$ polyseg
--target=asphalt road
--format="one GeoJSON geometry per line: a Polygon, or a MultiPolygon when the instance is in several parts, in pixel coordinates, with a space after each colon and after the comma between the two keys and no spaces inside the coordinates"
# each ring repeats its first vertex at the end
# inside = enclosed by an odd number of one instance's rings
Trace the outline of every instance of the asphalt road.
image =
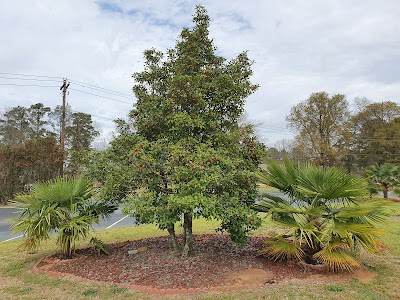
{"type": "MultiPolygon", "coordinates": [[[[10,219],[17,218],[18,214],[17,215],[18,209],[13,207],[0,207],[0,242],[5,242],[21,238],[21,235],[12,233],[9,228],[11,224],[10,219]]],[[[95,229],[103,229],[107,228],[116,227],[129,226],[135,224],[135,219],[127,216],[122,216],[122,208],[120,208],[112,214],[110,220],[101,220],[98,226],[96,223],[94,226],[95,229]]],[[[285,197],[281,192],[277,191],[268,191],[268,193],[276,196],[285,197]]]]}
{"type": "MultiPolygon", "coordinates": [[[[5,242],[21,238],[21,234],[14,234],[10,231],[9,227],[11,224],[10,219],[17,218],[18,214],[17,215],[18,209],[13,207],[0,207],[0,242],[5,242]]],[[[94,225],[94,229],[101,229],[114,227],[127,226],[135,224],[135,220],[132,218],[127,216],[123,216],[120,208],[112,214],[110,220],[101,220],[99,224],[94,225]]]]}

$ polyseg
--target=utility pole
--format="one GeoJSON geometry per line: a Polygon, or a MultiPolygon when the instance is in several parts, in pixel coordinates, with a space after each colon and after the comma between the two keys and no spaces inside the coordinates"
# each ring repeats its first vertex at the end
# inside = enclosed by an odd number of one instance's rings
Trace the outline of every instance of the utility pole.
{"type": "Polygon", "coordinates": [[[63,79],[63,84],[60,88],[61,91],[62,89],[62,96],[63,94],[62,101],[62,112],[61,121],[60,142],[60,147],[62,155],[62,163],[60,169],[60,176],[63,177],[64,173],[64,164],[65,144],[65,127],[66,107],[66,98],[67,90],[70,84],[66,79],[63,79]]]}

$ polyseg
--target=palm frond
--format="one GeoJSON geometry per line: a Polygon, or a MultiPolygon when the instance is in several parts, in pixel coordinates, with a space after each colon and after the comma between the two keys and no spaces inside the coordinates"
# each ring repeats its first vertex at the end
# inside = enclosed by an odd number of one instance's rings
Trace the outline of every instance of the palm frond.
{"type": "Polygon", "coordinates": [[[297,179],[297,190],[302,194],[310,198],[314,198],[316,197],[320,199],[342,201],[348,201],[355,197],[360,197],[366,195],[366,182],[360,177],[351,176],[339,169],[335,168],[319,168],[309,165],[300,169],[300,175],[297,179]]]}
{"type": "Polygon", "coordinates": [[[29,250],[39,247],[40,243],[49,238],[50,232],[58,232],[58,239],[57,241],[65,255],[69,257],[75,247],[76,241],[87,236],[88,232],[91,228],[92,223],[99,222],[100,216],[107,217],[118,207],[100,201],[90,199],[92,192],[92,183],[84,176],[73,178],[58,178],[45,182],[39,182],[34,184],[31,193],[18,195],[14,204],[21,208],[18,219],[16,219],[11,227],[14,231],[22,233],[26,239],[24,245],[29,250]]]}
{"type": "Polygon", "coordinates": [[[261,252],[260,250],[260,254],[265,254],[272,258],[276,261],[281,260],[288,260],[293,259],[300,260],[304,257],[304,253],[300,246],[281,237],[277,237],[276,239],[264,241],[266,246],[261,252]]]}
{"type": "Polygon", "coordinates": [[[356,197],[364,196],[367,184],[362,178],[350,175],[341,169],[320,167],[307,164],[303,165],[285,161],[285,163],[269,162],[268,173],[264,173],[263,180],[269,185],[277,188],[287,196],[282,198],[271,195],[265,194],[263,200],[256,206],[255,210],[267,212],[271,220],[291,232],[290,236],[293,240],[290,246],[287,241],[278,238],[267,242],[265,253],[275,258],[284,259],[291,248],[294,254],[296,247],[303,247],[303,251],[309,256],[314,255],[316,250],[315,259],[328,265],[331,270],[350,269],[359,266],[355,255],[362,249],[372,252],[378,249],[381,245],[378,238],[379,232],[375,225],[385,220],[389,214],[386,204],[356,201],[356,197]]]}
{"type": "Polygon", "coordinates": [[[339,246],[331,246],[329,245],[324,248],[318,252],[314,254],[313,258],[320,263],[327,265],[329,269],[333,271],[346,270],[350,271],[356,268],[361,266],[353,253],[339,246]]]}
{"type": "Polygon", "coordinates": [[[93,248],[96,252],[99,257],[102,253],[109,255],[110,253],[109,247],[101,240],[99,238],[93,237],[92,237],[89,243],[91,244],[93,248]]]}
{"type": "Polygon", "coordinates": [[[369,202],[359,202],[352,206],[347,207],[343,207],[335,216],[335,218],[340,219],[351,219],[356,222],[374,225],[374,224],[381,223],[385,222],[390,215],[389,211],[384,203],[368,201],[369,202]]]}

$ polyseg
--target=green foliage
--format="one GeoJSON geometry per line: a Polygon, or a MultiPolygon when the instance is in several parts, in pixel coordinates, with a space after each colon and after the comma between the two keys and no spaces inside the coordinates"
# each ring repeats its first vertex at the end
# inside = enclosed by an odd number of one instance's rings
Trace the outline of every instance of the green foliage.
{"type": "Polygon", "coordinates": [[[389,214],[386,207],[380,202],[372,201],[355,201],[356,197],[365,196],[366,183],[363,179],[349,175],[341,169],[299,164],[286,160],[284,164],[271,161],[268,167],[268,173],[259,175],[260,181],[278,189],[284,193],[286,197],[281,197],[265,194],[263,200],[254,208],[258,211],[266,212],[276,224],[288,230],[282,235],[277,235],[271,240],[266,240],[266,249],[262,252],[276,259],[287,259],[304,260],[310,263],[320,263],[325,264],[332,270],[345,269],[349,270],[361,265],[357,259],[357,253],[362,249],[371,252],[378,251],[381,245],[378,238],[379,231],[376,227],[376,224],[383,222],[389,214]]]}
{"type": "Polygon", "coordinates": [[[349,124],[350,114],[347,100],[343,94],[337,94],[330,97],[326,92],[320,92],[316,93],[312,93],[309,98],[293,107],[286,119],[290,127],[298,133],[296,140],[297,144],[296,151],[303,153],[303,159],[310,160],[319,165],[331,166],[340,164],[340,159],[346,154],[350,136],[349,124]]]}
{"type": "Polygon", "coordinates": [[[91,244],[93,249],[97,254],[99,256],[103,253],[109,255],[110,253],[108,246],[99,239],[95,237],[92,237],[89,243],[90,244],[91,244]]]}
{"type": "MultiPolygon", "coordinates": [[[[117,136],[110,150],[93,157],[99,162],[98,166],[104,166],[104,172],[98,167],[92,172],[107,191],[108,198],[128,199],[125,211],[144,223],[156,223],[162,229],[167,229],[172,239],[176,242],[174,225],[183,217],[184,236],[183,255],[189,255],[191,244],[192,219],[201,216],[210,219],[222,220],[220,230],[228,231],[236,242],[245,242],[247,232],[260,225],[260,220],[250,208],[258,197],[255,172],[261,159],[263,148],[253,135],[251,126],[239,126],[239,120],[244,111],[245,99],[259,87],[250,82],[252,62],[245,51],[229,62],[215,54],[216,49],[209,35],[209,18],[205,9],[197,5],[193,29],[183,29],[175,47],[164,54],[154,49],[146,50],[144,71],[133,74],[135,82],[133,90],[138,100],[134,110],[129,113],[134,125],[132,131],[130,125],[119,120],[118,126],[123,133],[117,136]],[[123,193],[117,193],[120,186],[123,193]]],[[[179,248],[175,242],[175,251],[179,248]]]]}
{"type": "Polygon", "coordinates": [[[48,180],[57,176],[62,162],[62,158],[61,153],[56,141],[52,136],[45,138],[31,139],[22,144],[5,147],[0,147],[0,200],[6,201],[13,198],[16,193],[19,193],[27,190],[34,181],[48,180]]]}
{"type": "Polygon", "coordinates": [[[48,123],[47,116],[51,110],[49,107],[45,107],[42,103],[37,103],[32,105],[28,108],[19,106],[7,110],[0,118],[0,145],[9,146],[13,146],[25,143],[28,139],[46,138],[50,133],[46,127],[48,123]]]}
{"type": "Polygon", "coordinates": [[[340,286],[332,285],[331,286],[327,286],[326,290],[327,289],[329,291],[336,292],[340,292],[344,291],[344,288],[340,286]]]}
{"type": "Polygon", "coordinates": [[[116,285],[113,285],[110,290],[111,293],[113,294],[117,294],[122,293],[127,291],[128,289],[124,287],[120,287],[116,285]]]}
{"type": "Polygon", "coordinates": [[[50,107],[45,107],[42,103],[38,103],[30,106],[28,110],[29,113],[28,118],[30,125],[30,138],[41,138],[47,136],[50,132],[46,129],[46,125],[49,123],[46,119],[46,117],[51,110],[50,107]]]}
{"type": "Polygon", "coordinates": [[[397,103],[392,101],[374,102],[365,101],[359,105],[359,111],[352,118],[352,129],[353,141],[351,151],[355,156],[356,163],[363,168],[371,165],[389,163],[396,164],[400,163],[399,156],[396,154],[400,146],[400,107],[397,103]]]}
{"type": "Polygon", "coordinates": [[[175,48],[168,51],[167,58],[163,61],[163,54],[154,50],[145,51],[146,64],[144,72],[134,74],[135,83],[134,92],[139,100],[133,114],[138,135],[143,139],[133,150],[133,167],[140,174],[139,178],[140,186],[146,190],[136,196],[130,204],[131,211],[143,222],[156,222],[160,227],[169,229],[171,234],[173,226],[184,213],[185,241],[190,240],[192,217],[204,216],[208,218],[216,218],[222,221],[220,229],[228,231],[236,242],[244,242],[246,233],[255,228],[259,221],[249,207],[257,197],[254,172],[258,165],[260,157],[260,148],[249,128],[239,128],[238,121],[243,112],[244,99],[258,88],[249,81],[251,62],[244,52],[228,63],[224,58],[215,55],[215,48],[208,35],[209,19],[204,8],[198,5],[194,19],[194,30],[183,29],[175,48]]]}
{"type": "Polygon", "coordinates": [[[57,243],[60,245],[62,252],[66,258],[71,258],[78,240],[87,236],[93,223],[98,223],[100,217],[108,217],[116,208],[115,206],[99,201],[92,199],[92,183],[83,176],[76,178],[58,178],[45,182],[38,182],[33,185],[31,193],[17,195],[17,201],[12,203],[22,209],[19,213],[19,217],[11,227],[14,231],[22,233],[25,236],[24,247],[29,250],[37,249],[43,241],[48,239],[53,230],[58,234],[57,243]]]}
{"type": "Polygon", "coordinates": [[[132,157],[131,152],[137,143],[139,138],[133,130],[131,125],[120,119],[116,121],[117,125],[117,133],[112,140],[108,149],[101,151],[91,151],[87,157],[85,165],[89,175],[100,184],[101,188],[99,192],[100,197],[114,203],[119,203],[125,200],[127,196],[135,192],[137,188],[137,177],[136,170],[131,166],[132,162],[132,157]]]}
{"type": "Polygon", "coordinates": [[[366,169],[366,174],[371,186],[370,190],[372,191],[380,189],[383,193],[385,199],[389,198],[388,197],[388,190],[391,188],[398,187],[400,184],[400,171],[399,167],[392,164],[385,164],[381,165],[377,165],[371,166],[366,169]]]}
{"type": "MultiPolygon", "coordinates": [[[[61,113],[61,106],[56,107],[53,111],[41,103],[35,103],[28,108],[18,106],[8,110],[0,116],[0,201],[5,202],[19,193],[29,190],[30,185],[37,181],[49,180],[58,176],[62,161],[61,151],[58,142],[61,113]]],[[[90,144],[99,133],[94,127],[90,114],[72,113],[67,106],[66,135],[67,156],[66,170],[68,174],[75,175],[79,172],[90,148],[90,144]]]]}
{"type": "Polygon", "coordinates": [[[76,112],[71,115],[70,125],[66,127],[66,143],[68,151],[67,164],[66,172],[73,175],[78,174],[86,158],[87,151],[91,150],[91,144],[95,138],[99,135],[99,131],[96,130],[93,124],[92,120],[91,115],[79,112],[76,112]]]}
{"type": "Polygon", "coordinates": [[[87,297],[89,296],[93,296],[98,294],[99,291],[97,289],[91,288],[86,290],[82,293],[82,294],[87,297]]]}
{"type": "Polygon", "coordinates": [[[28,109],[24,107],[17,106],[7,111],[1,116],[0,121],[0,140],[2,145],[8,146],[13,145],[20,144],[24,142],[28,139],[30,132],[28,116],[28,109]]]}

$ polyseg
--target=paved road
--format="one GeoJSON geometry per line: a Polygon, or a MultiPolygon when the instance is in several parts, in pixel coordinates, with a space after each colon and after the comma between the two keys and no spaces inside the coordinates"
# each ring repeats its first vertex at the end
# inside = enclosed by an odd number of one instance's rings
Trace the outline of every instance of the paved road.
{"type": "MultiPolygon", "coordinates": [[[[9,207],[0,207],[0,242],[4,242],[12,240],[21,238],[20,234],[13,234],[9,229],[10,224],[10,219],[16,218],[19,215],[17,214],[18,210],[17,208],[9,207]]],[[[133,218],[122,215],[121,208],[112,214],[110,220],[101,220],[100,224],[93,227],[96,229],[101,229],[115,227],[134,225],[135,221],[133,218]]]]}
{"type": "MultiPolygon", "coordinates": [[[[12,240],[21,238],[21,234],[13,234],[9,229],[10,223],[9,219],[17,218],[18,214],[17,215],[18,210],[17,208],[9,207],[0,207],[0,242],[4,242],[12,240]]],[[[121,208],[120,208],[112,214],[110,220],[101,220],[100,225],[94,225],[94,229],[101,229],[115,227],[127,226],[135,224],[135,219],[122,215],[121,208]]],[[[285,197],[281,192],[277,191],[268,191],[267,193],[271,194],[276,196],[285,197]]]]}

